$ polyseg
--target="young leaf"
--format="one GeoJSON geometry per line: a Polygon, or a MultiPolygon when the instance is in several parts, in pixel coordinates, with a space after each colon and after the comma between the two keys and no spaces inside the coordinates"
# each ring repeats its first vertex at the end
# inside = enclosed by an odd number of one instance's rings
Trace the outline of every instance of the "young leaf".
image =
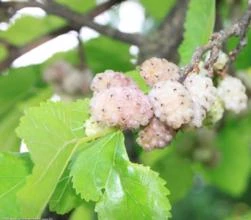
{"type": "Polygon", "coordinates": [[[20,125],[17,130],[19,137],[23,139],[27,145],[33,161],[35,165],[32,172],[32,175],[27,178],[26,185],[18,192],[18,198],[21,209],[21,217],[25,217],[36,218],[40,217],[45,207],[53,193],[73,154],[77,147],[77,139],[83,136],[83,122],[87,119],[89,106],[88,100],[71,103],[52,103],[50,102],[43,104],[39,107],[30,108],[22,119],[20,125]]]}
{"type": "Polygon", "coordinates": [[[1,166],[0,173],[0,219],[6,219],[15,218],[19,217],[19,208],[16,199],[16,192],[24,185],[26,176],[30,174],[32,166],[31,160],[29,158],[28,154],[1,153],[0,154],[0,168],[1,166]]]}
{"type": "Polygon", "coordinates": [[[117,132],[108,135],[95,142],[90,144],[87,148],[80,153],[73,164],[71,174],[73,177],[73,185],[77,192],[80,193],[82,198],[89,200],[98,201],[96,208],[100,219],[128,219],[129,216],[132,219],[166,219],[169,217],[170,205],[168,200],[166,197],[168,191],[164,186],[164,181],[157,176],[158,175],[149,169],[149,168],[130,163],[126,153],[123,136],[121,132],[117,132]]]}
{"type": "Polygon", "coordinates": [[[76,195],[76,193],[72,186],[71,178],[69,172],[69,167],[64,173],[60,179],[56,188],[50,200],[49,205],[50,210],[62,215],[67,213],[81,204],[82,201],[80,197],[76,195]]]}
{"type": "Polygon", "coordinates": [[[188,64],[196,48],[203,45],[207,43],[213,31],[215,20],[215,0],[203,0],[205,1],[197,0],[191,0],[189,4],[189,8],[186,16],[185,27],[184,39],[179,49],[180,59],[181,66],[182,65],[188,64]]]}

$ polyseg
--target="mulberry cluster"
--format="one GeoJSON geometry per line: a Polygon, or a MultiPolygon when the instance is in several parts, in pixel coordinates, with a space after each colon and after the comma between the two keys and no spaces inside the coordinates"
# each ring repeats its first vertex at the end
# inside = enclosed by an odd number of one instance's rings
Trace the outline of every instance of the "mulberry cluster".
{"type": "MultiPolygon", "coordinates": [[[[245,93],[245,88],[239,79],[228,76],[221,80],[217,89],[206,69],[200,67],[198,73],[192,72],[188,74],[184,80],[180,80],[179,69],[175,64],[171,63],[164,59],[152,58],[143,63],[140,68],[140,74],[151,88],[148,94],[144,94],[137,86],[135,82],[122,73],[109,70],[96,75],[91,84],[91,88],[94,93],[91,103],[91,111],[92,123],[87,124],[86,133],[92,133],[93,129],[89,129],[94,127],[98,129],[103,126],[111,127],[116,126],[125,129],[139,129],[139,134],[137,140],[138,144],[146,151],[167,146],[175,136],[178,130],[188,126],[197,128],[215,123],[222,118],[224,108],[238,113],[247,107],[247,97],[245,93]]],[[[224,68],[228,60],[223,54],[223,58],[219,57],[214,68],[218,71],[224,68]]]]}

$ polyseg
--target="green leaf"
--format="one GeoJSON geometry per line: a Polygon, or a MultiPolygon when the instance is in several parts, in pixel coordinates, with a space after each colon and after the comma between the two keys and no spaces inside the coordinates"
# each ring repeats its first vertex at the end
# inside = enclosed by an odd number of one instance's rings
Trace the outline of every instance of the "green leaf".
{"type": "Polygon", "coordinates": [[[184,39],[179,49],[180,61],[181,65],[185,65],[185,64],[189,63],[196,48],[205,44],[208,42],[213,32],[215,20],[215,0],[204,0],[202,4],[201,0],[191,0],[189,4],[189,8],[186,16],[185,27],[184,39]]]}
{"type": "Polygon", "coordinates": [[[8,114],[1,118],[0,123],[0,151],[13,151],[18,152],[20,147],[21,141],[16,135],[14,131],[17,127],[19,123],[19,120],[21,116],[22,115],[20,111],[16,109],[13,109],[15,110],[9,112],[8,114]]]}
{"type": "Polygon", "coordinates": [[[83,130],[83,123],[88,117],[89,113],[88,111],[89,107],[88,100],[71,103],[53,103],[49,102],[43,104],[39,107],[34,107],[27,110],[25,116],[21,119],[21,123],[17,130],[19,137],[23,139],[27,145],[33,162],[35,163],[31,176],[28,177],[26,185],[19,191],[18,198],[21,210],[21,217],[37,218],[40,217],[45,207],[52,195],[71,158],[77,147],[76,141],[84,135],[83,130]]]}
{"type": "Polygon", "coordinates": [[[128,157],[124,148],[119,145],[122,143],[119,143],[121,136],[116,133],[112,133],[91,144],[91,147],[90,147],[81,153],[79,155],[72,167],[71,176],[73,176],[73,185],[77,193],[80,193],[81,197],[87,201],[91,200],[94,201],[98,201],[101,197],[103,193],[101,190],[105,188],[108,177],[109,179],[109,174],[110,170],[114,169],[113,165],[114,161],[118,155],[121,157],[128,157]]]}
{"type": "Polygon", "coordinates": [[[87,203],[83,203],[82,205],[75,209],[73,213],[71,214],[70,219],[71,220],[89,220],[94,219],[94,213],[95,215],[93,208],[89,205],[87,203]]]}
{"type": "Polygon", "coordinates": [[[62,215],[67,213],[81,204],[82,201],[79,196],[77,196],[75,191],[72,186],[71,179],[69,172],[69,167],[64,173],[60,179],[54,192],[50,200],[49,205],[50,210],[62,215]]]}
{"type": "Polygon", "coordinates": [[[141,90],[146,93],[149,92],[150,88],[146,83],[144,79],[141,76],[139,72],[140,71],[134,70],[132,71],[126,72],[125,75],[133,79],[141,90]]]}
{"type": "MultiPolygon", "coordinates": [[[[251,64],[250,54],[251,48],[251,44],[249,43],[248,43],[238,55],[236,60],[235,60],[234,64],[237,69],[242,70],[249,68],[250,68],[251,64]]],[[[240,40],[232,36],[227,43],[227,46],[229,50],[235,48],[235,47],[239,41],[240,40]]],[[[251,31],[249,31],[247,37],[249,42],[251,42],[251,31]]]]}
{"type": "Polygon", "coordinates": [[[108,135],[88,145],[78,156],[72,167],[71,175],[73,176],[73,186],[83,199],[97,201],[96,210],[101,220],[102,219],[128,219],[129,216],[132,219],[166,219],[169,217],[170,205],[168,200],[166,197],[168,191],[164,186],[164,181],[157,176],[158,175],[149,169],[149,168],[134,164],[130,162],[126,153],[123,136],[121,132],[117,132],[108,135]]]}
{"type": "Polygon", "coordinates": [[[249,115],[244,116],[241,120],[237,118],[228,121],[224,124],[224,128],[221,129],[217,136],[216,144],[221,154],[219,164],[214,168],[206,169],[206,175],[209,181],[213,184],[217,186],[222,190],[234,196],[238,196],[243,193],[247,186],[249,175],[250,177],[251,160],[250,145],[251,139],[250,135],[251,129],[250,130],[251,116],[249,112],[249,115]]]}
{"type": "Polygon", "coordinates": [[[4,39],[13,44],[18,46],[23,45],[33,40],[38,37],[47,33],[50,31],[63,26],[65,24],[64,20],[58,17],[49,15],[41,18],[37,17],[27,16],[23,16],[17,20],[5,31],[0,31],[0,38],[4,39]]]}
{"type": "Polygon", "coordinates": [[[75,11],[83,13],[84,12],[92,8],[96,5],[95,0],[84,0],[86,1],[78,0],[70,0],[72,1],[66,0],[57,0],[57,2],[65,5],[75,11]]]}
{"type": "Polygon", "coordinates": [[[170,10],[174,5],[176,2],[176,0],[161,1],[145,0],[141,0],[142,5],[143,5],[148,13],[153,17],[158,20],[160,20],[167,15],[170,10]]]}
{"type": "Polygon", "coordinates": [[[37,79],[35,69],[31,68],[20,68],[16,69],[12,69],[6,72],[6,75],[0,76],[0,107],[1,105],[0,112],[0,117],[2,117],[5,113],[10,111],[20,100],[22,100],[27,97],[31,93],[35,86],[37,79]]]}
{"type": "Polygon", "coordinates": [[[20,117],[22,116],[24,109],[28,106],[34,105],[49,98],[52,94],[50,90],[46,89],[42,89],[40,75],[39,68],[35,67],[26,67],[24,68],[10,69],[2,76],[0,76],[0,135],[0,151],[18,151],[20,146],[20,139],[16,135],[14,131],[18,125],[20,117]],[[41,85],[38,85],[39,82],[41,85]]]}
{"type": "Polygon", "coordinates": [[[96,205],[96,210],[100,219],[104,219],[115,220],[119,219],[123,220],[130,219],[168,219],[170,216],[170,204],[166,197],[169,192],[164,186],[164,181],[158,177],[157,173],[153,172],[148,168],[140,165],[134,164],[129,164],[125,165],[121,164],[117,172],[111,170],[110,177],[108,180],[105,192],[103,197],[101,201],[96,205]]]}
{"type": "MultiPolygon", "coordinates": [[[[172,204],[183,198],[188,192],[192,186],[194,173],[192,167],[192,163],[185,157],[181,155],[177,148],[181,143],[184,149],[187,142],[183,143],[183,135],[178,135],[173,143],[173,144],[162,150],[157,151],[146,152],[142,152],[140,158],[143,163],[149,165],[154,170],[159,173],[159,175],[167,182],[167,187],[170,191],[169,199],[172,204]]],[[[188,140],[191,142],[191,139],[188,140]]]]}
{"type": "Polygon", "coordinates": [[[0,184],[0,218],[2,219],[17,218],[19,215],[19,208],[16,199],[16,192],[24,185],[26,176],[31,172],[32,163],[29,158],[28,154],[22,154],[0,153],[0,184]]]}
{"type": "Polygon", "coordinates": [[[98,37],[98,38],[88,41],[85,45],[85,46],[87,61],[89,68],[95,72],[101,72],[105,70],[106,69],[112,69],[118,71],[128,71],[134,67],[130,61],[131,57],[129,51],[129,47],[130,45],[111,39],[106,37],[98,37]]]}
{"type": "Polygon", "coordinates": [[[176,152],[173,151],[164,156],[153,164],[153,170],[157,171],[163,179],[167,182],[167,186],[171,193],[169,197],[169,198],[172,204],[173,203],[183,198],[188,192],[192,186],[193,180],[193,174],[192,165],[190,161],[185,158],[179,156],[176,152]]]}

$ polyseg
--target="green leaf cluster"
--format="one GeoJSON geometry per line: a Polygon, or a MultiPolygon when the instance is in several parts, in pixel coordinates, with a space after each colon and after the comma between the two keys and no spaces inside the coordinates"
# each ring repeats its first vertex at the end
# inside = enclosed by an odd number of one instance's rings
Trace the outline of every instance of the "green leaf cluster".
{"type": "MultiPolygon", "coordinates": [[[[23,173],[18,180],[10,186],[6,186],[3,190],[4,193],[7,187],[11,188],[16,184],[22,183],[13,193],[15,196],[16,205],[11,207],[11,214],[8,208],[3,215],[6,216],[36,218],[41,217],[47,205],[49,205],[49,209],[63,215],[76,208],[76,212],[72,218],[77,218],[78,212],[82,213],[85,202],[92,201],[96,203],[95,209],[100,219],[125,219],[129,217],[136,219],[168,219],[170,216],[170,203],[166,196],[170,193],[164,186],[165,182],[154,172],[149,168],[129,161],[126,151],[123,134],[119,131],[108,130],[108,131],[93,137],[86,137],[84,133],[83,126],[84,121],[89,117],[89,100],[84,100],[71,103],[51,102],[43,103],[38,107],[34,107],[27,109],[17,130],[18,136],[24,140],[29,150],[30,159],[29,164],[33,163],[33,170],[30,169],[25,173],[19,164],[11,166],[1,177],[8,183],[8,176],[12,177],[11,173],[16,166],[20,166],[20,168],[23,173]]],[[[3,202],[3,206],[9,206],[12,197],[7,196],[3,202]]],[[[7,160],[6,155],[3,159],[3,163],[7,160]]]]}

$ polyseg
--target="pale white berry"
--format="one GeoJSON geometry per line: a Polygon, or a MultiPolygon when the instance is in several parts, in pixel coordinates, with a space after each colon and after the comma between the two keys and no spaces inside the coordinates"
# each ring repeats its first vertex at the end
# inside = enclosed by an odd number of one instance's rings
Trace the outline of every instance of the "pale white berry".
{"type": "Polygon", "coordinates": [[[211,126],[218,122],[223,116],[224,112],[224,107],[221,99],[217,96],[217,97],[214,103],[208,112],[206,117],[204,121],[203,120],[203,124],[207,126],[211,126]]]}
{"type": "Polygon", "coordinates": [[[43,76],[44,80],[49,83],[62,83],[63,79],[73,71],[74,71],[74,68],[68,63],[64,61],[58,61],[47,67],[48,68],[44,71],[43,76]]]}
{"type": "Polygon", "coordinates": [[[87,120],[86,121],[84,125],[85,130],[85,134],[88,136],[92,136],[102,132],[107,127],[105,126],[101,123],[96,121],[91,117],[87,120]]]}
{"type": "Polygon", "coordinates": [[[179,78],[179,69],[177,65],[166,60],[167,59],[162,59],[154,57],[150,59],[149,59],[142,63],[141,67],[140,68],[140,73],[141,75],[150,86],[152,86],[156,83],[158,82],[172,79],[173,80],[178,80],[179,78]]]}
{"type": "Polygon", "coordinates": [[[74,71],[67,75],[63,80],[63,82],[62,87],[64,92],[71,95],[84,94],[88,93],[89,91],[89,85],[91,81],[92,77],[92,75],[90,71],[88,70],[81,72],[77,70],[74,70],[74,71]]]}
{"type": "Polygon", "coordinates": [[[133,80],[123,74],[124,73],[119,72],[115,72],[111,70],[110,70],[105,71],[105,72],[97,74],[94,78],[91,84],[91,90],[95,92],[99,92],[112,87],[125,87],[129,86],[136,87],[136,85],[133,80]]]}
{"type": "Polygon", "coordinates": [[[189,124],[193,127],[201,127],[204,119],[205,119],[207,113],[212,106],[216,99],[217,95],[217,91],[213,84],[212,79],[208,77],[198,74],[194,73],[190,73],[187,77],[184,82],[184,84],[186,88],[189,92],[193,103],[193,118],[189,124]]]}
{"type": "Polygon", "coordinates": [[[247,104],[248,98],[246,94],[246,89],[242,82],[237,78],[231,76],[227,76],[221,81],[220,82],[218,88],[218,94],[220,98],[221,98],[224,104],[225,109],[230,110],[236,113],[238,113],[247,108],[247,104]]]}
{"type": "Polygon", "coordinates": [[[118,126],[124,129],[130,129],[137,128],[142,125],[143,126],[148,124],[153,115],[152,106],[147,96],[146,96],[138,89],[131,87],[114,87],[104,90],[98,93],[95,93],[91,101],[91,114],[95,121],[101,122],[105,125],[110,127],[114,126],[118,126]]]}
{"type": "Polygon", "coordinates": [[[173,129],[169,127],[155,117],[154,117],[148,125],[139,132],[137,140],[136,140],[139,145],[143,147],[144,150],[149,151],[158,148],[163,148],[169,144],[172,140],[176,133],[173,129]]]}
{"type": "Polygon", "coordinates": [[[150,99],[154,109],[155,116],[172,128],[176,129],[180,128],[183,124],[187,124],[191,119],[193,114],[192,109],[192,101],[188,92],[182,84],[176,81],[166,80],[168,81],[163,81],[155,84],[149,94],[150,99]]]}

